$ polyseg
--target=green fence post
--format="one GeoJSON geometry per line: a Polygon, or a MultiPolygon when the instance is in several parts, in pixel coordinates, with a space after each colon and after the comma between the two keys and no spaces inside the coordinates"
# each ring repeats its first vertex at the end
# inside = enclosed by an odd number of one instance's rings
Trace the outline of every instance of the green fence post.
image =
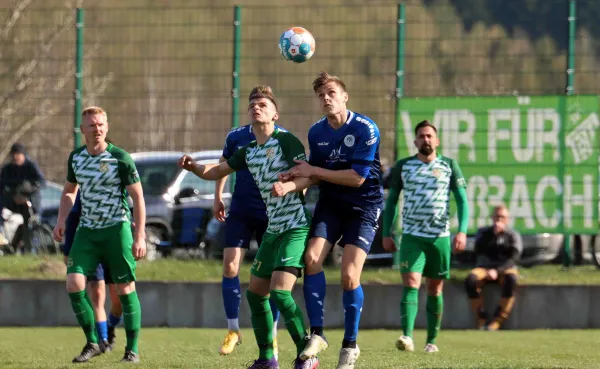
{"type": "Polygon", "coordinates": [[[576,28],[576,0],[569,0],[568,32],[568,43],[567,66],[567,78],[566,95],[572,95],[574,92],[575,59],[576,28]]]}
{"type": "MultiPolygon", "coordinates": [[[[234,28],[233,43],[233,58],[232,81],[232,105],[231,128],[235,128],[239,127],[239,107],[240,85],[240,66],[241,44],[241,6],[237,5],[234,8],[234,20],[233,24],[234,28]]],[[[231,175],[230,188],[231,193],[233,193],[235,184],[235,173],[231,175]]]]}
{"type": "Polygon", "coordinates": [[[84,10],[81,8],[76,8],[76,43],[75,72],[74,109],[74,149],[81,147],[81,133],[80,128],[82,120],[81,112],[82,113],[83,80],[84,32],[84,10]]]}
{"type": "Polygon", "coordinates": [[[563,189],[558,197],[560,202],[561,216],[561,221],[560,228],[564,238],[562,261],[563,267],[568,268],[572,263],[571,240],[571,235],[569,231],[565,229],[564,218],[564,192],[565,160],[567,152],[565,138],[565,126],[567,119],[567,107],[568,103],[567,99],[574,94],[575,56],[576,28],[576,0],[569,0],[568,5],[568,47],[565,96],[561,98],[561,119],[562,123],[559,135],[560,145],[560,153],[559,176],[563,189]]]}
{"type": "MultiPolygon", "coordinates": [[[[394,136],[395,138],[394,162],[399,159],[398,137],[398,133],[401,128],[401,100],[404,94],[404,68],[405,62],[404,58],[405,38],[405,29],[406,25],[405,16],[405,4],[398,4],[397,11],[397,61],[396,76],[395,109],[395,128],[396,132],[394,136]]],[[[399,268],[400,262],[400,253],[398,251],[393,254],[393,268],[399,268]]],[[[394,238],[398,248],[400,239],[398,233],[398,227],[395,227],[397,232],[394,238]]]]}

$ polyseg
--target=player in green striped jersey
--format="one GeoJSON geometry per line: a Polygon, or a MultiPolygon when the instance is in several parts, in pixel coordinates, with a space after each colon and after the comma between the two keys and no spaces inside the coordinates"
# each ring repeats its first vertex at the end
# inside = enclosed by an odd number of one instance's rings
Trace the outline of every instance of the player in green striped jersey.
{"type": "MultiPolygon", "coordinates": [[[[292,181],[283,183],[279,181],[278,176],[296,165],[295,160],[306,160],[305,150],[300,140],[291,133],[277,129],[274,124],[279,116],[274,96],[269,86],[258,86],[250,93],[248,110],[256,140],[240,149],[228,160],[219,164],[209,165],[196,164],[190,156],[181,157],[177,165],[207,180],[217,180],[242,169],[248,169],[256,182],[262,198],[267,207],[268,226],[251,269],[251,279],[246,295],[252,315],[252,323],[259,348],[259,357],[249,368],[254,369],[278,369],[279,365],[273,353],[273,321],[268,295],[272,295],[285,321],[286,327],[296,345],[297,354],[303,351],[306,341],[307,331],[302,310],[293,299],[291,292],[304,266],[303,258],[311,219],[310,214],[304,206],[305,202],[303,192],[311,183],[310,178],[297,178],[292,181]]],[[[316,356],[302,361],[298,356],[294,362],[294,369],[314,369],[319,365],[316,356]]]]}
{"type": "Polygon", "coordinates": [[[59,241],[64,237],[66,219],[72,207],[78,188],[80,188],[81,204],[81,217],[67,261],[67,288],[73,309],[78,321],[86,336],[87,342],[80,355],[74,358],[73,362],[85,362],[101,353],[94,323],[94,314],[89,297],[85,292],[86,276],[94,274],[100,261],[110,270],[112,279],[117,286],[117,290],[123,309],[127,342],[124,356],[121,362],[138,362],[138,339],[141,323],[141,308],[135,285],[136,260],[141,259],[146,254],[145,231],[145,205],[140,179],[133,160],[128,153],[106,141],[108,126],[107,113],[100,107],[89,107],[82,111],[83,121],[81,129],[85,137],[86,145],[73,151],[69,156],[66,182],[63,189],[57,222],[54,232],[54,238],[59,241]],[[126,190],[133,200],[134,216],[136,222],[135,235],[132,235],[130,209],[127,201],[126,190]]]}
{"type": "Polygon", "coordinates": [[[397,251],[391,233],[397,212],[397,204],[400,192],[404,190],[404,198],[402,224],[402,238],[400,246],[400,268],[404,285],[401,306],[401,320],[404,334],[395,342],[398,349],[408,351],[414,351],[412,335],[418,310],[418,292],[422,276],[427,277],[427,339],[425,352],[437,352],[436,339],[440,329],[443,310],[443,279],[449,279],[451,251],[449,210],[450,206],[450,191],[454,194],[457,205],[459,224],[459,230],[453,241],[454,251],[461,251],[465,248],[469,213],[465,187],[466,182],[456,161],[438,154],[435,149],[440,145],[436,128],[426,120],[418,124],[415,129],[415,143],[419,154],[398,161],[392,170],[392,181],[384,213],[383,236],[383,247],[389,251],[397,251]]]}

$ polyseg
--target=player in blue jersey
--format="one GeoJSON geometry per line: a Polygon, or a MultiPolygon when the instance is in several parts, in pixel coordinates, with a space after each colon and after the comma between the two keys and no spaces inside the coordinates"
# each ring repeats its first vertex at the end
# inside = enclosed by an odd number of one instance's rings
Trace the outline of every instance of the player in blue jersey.
{"type": "MultiPolygon", "coordinates": [[[[101,346],[102,352],[111,351],[116,339],[115,329],[121,321],[122,311],[122,306],[117,293],[115,285],[110,277],[110,273],[102,264],[98,264],[95,275],[88,276],[87,280],[90,284],[91,295],[90,299],[96,321],[96,327],[101,346]],[[107,321],[105,309],[106,289],[107,284],[109,287],[109,294],[111,301],[111,310],[107,321]]],[[[81,214],[81,203],[80,194],[78,190],[74,204],[67,218],[63,246],[63,252],[66,264],[69,253],[71,249],[80,218],[81,214]]]]}
{"type": "Polygon", "coordinates": [[[308,134],[310,153],[309,162],[301,162],[281,177],[288,180],[294,177],[310,177],[319,184],[320,195],[314,212],[309,243],[305,255],[306,272],[304,287],[304,295],[311,328],[310,340],[301,355],[303,359],[314,356],[327,348],[328,344],[323,333],[326,284],[323,263],[331,248],[337,243],[344,248],[341,269],[345,331],[337,369],[352,369],[360,353],[356,341],[364,297],[360,281],[362,269],[376,232],[383,201],[383,193],[379,153],[380,139],[378,127],[370,118],[347,109],[348,94],[344,82],[337,77],[322,72],[313,83],[313,88],[325,116],[311,127],[308,134]]]}
{"type": "MultiPolygon", "coordinates": [[[[223,262],[222,294],[228,325],[228,332],[219,350],[220,355],[230,354],[238,344],[242,343],[238,317],[242,293],[238,275],[241,263],[244,258],[244,252],[248,249],[253,234],[259,246],[268,225],[268,219],[265,205],[255,181],[247,168],[236,172],[236,182],[229,211],[226,216],[222,194],[227,177],[218,180],[215,185],[215,195],[213,212],[216,219],[225,223],[225,244],[223,262]]],[[[237,150],[246,146],[251,142],[256,140],[251,123],[244,126],[231,130],[226,139],[220,163],[226,161],[232,157],[237,150]]],[[[277,344],[276,335],[279,312],[273,299],[269,299],[274,321],[273,330],[275,356],[277,356],[277,344]]],[[[282,130],[280,126],[275,128],[282,130]]]]}

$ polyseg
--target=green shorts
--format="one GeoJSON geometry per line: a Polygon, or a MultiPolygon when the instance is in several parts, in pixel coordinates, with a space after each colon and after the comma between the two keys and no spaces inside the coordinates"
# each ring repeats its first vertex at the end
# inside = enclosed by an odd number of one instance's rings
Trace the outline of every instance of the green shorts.
{"type": "Polygon", "coordinates": [[[449,279],[450,275],[451,247],[450,237],[428,238],[403,234],[400,244],[400,273],[417,272],[430,279],[449,279]]]}
{"type": "Polygon", "coordinates": [[[262,241],[253,263],[251,270],[251,274],[260,278],[270,279],[272,275],[273,271],[287,267],[304,268],[304,254],[306,249],[309,227],[302,227],[289,230],[278,234],[274,234],[267,232],[263,235],[262,241]]]}
{"type": "Polygon", "coordinates": [[[103,263],[110,271],[112,279],[116,284],[132,282],[136,280],[135,273],[136,263],[132,253],[133,237],[130,222],[123,222],[116,225],[100,229],[93,229],[82,227],[78,228],[75,235],[72,247],[69,254],[67,266],[67,274],[74,273],[83,274],[87,276],[95,274],[98,263],[103,263]]]}

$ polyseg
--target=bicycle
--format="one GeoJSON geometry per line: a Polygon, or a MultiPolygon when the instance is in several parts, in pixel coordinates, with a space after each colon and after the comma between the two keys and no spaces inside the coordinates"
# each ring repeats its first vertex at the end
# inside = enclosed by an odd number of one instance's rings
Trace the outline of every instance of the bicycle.
{"type": "MultiPolygon", "coordinates": [[[[27,224],[23,223],[22,216],[18,216],[21,220],[13,234],[9,231],[10,227],[5,226],[3,230],[5,237],[9,242],[5,247],[10,254],[15,254],[19,252],[39,255],[58,254],[60,251],[58,243],[55,242],[52,235],[52,229],[47,225],[42,223],[38,218],[33,209],[32,203],[28,197],[24,195],[25,199],[24,204],[26,204],[29,214],[29,220],[27,224]]],[[[5,220],[10,221],[11,217],[5,220]]],[[[17,212],[12,214],[18,215],[17,212]]]]}

